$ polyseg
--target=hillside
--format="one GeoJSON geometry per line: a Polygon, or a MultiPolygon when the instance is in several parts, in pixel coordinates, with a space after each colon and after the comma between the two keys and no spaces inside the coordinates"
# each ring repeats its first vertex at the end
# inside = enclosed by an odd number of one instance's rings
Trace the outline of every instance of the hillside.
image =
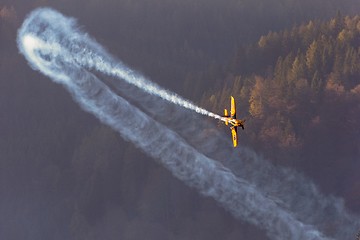
{"type": "Polygon", "coordinates": [[[195,101],[203,98],[202,105],[220,113],[223,106],[227,106],[229,94],[235,94],[241,115],[248,117],[247,128],[240,142],[259,151],[276,164],[295,166],[314,178],[326,191],[345,196],[350,208],[359,211],[359,186],[353,183],[359,181],[356,172],[359,157],[358,134],[359,105],[358,68],[349,68],[345,71],[341,58],[358,62],[359,45],[353,33],[358,33],[358,17],[339,17],[332,19],[340,29],[334,30],[333,37],[324,32],[325,37],[335,52],[326,52],[335,56],[339,53],[339,59],[331,64],[317,73],[313,69],[322,59],[307,63],[306,54],[311,44],[318,41],[314,56],[318,57],[326,47],[321,41],[320,26],[330,28],[330,22],[325,21],[336,14],[337,8],[349,15],[360,11],[360,2],[356,0],[293,0],[289,1],[273,0],[184,1],[162,0],[151,1],[141,0],[58,0],[1,0],[0,5],[0,134],[0,239],[87,239],[240,239],[267,239],[266,233],[250,224],[235,219],[212,199],[204,197],[175,178],[165,169],[89,114],[83,112],[64,89],[30,67],[19,53],[15,42],[17,31],[26,14],[36,7],[49,6],[77,19],[80,26],[115,56],[161,85],[195,101]],[[304,43],[296,42],[291,33],[302,39],[301,27],[309,36],[304,43]],[[284,32],[278,31],[311,19],[319,19],[284,32]],[[295,62],[304,69],[296,74],[289,69],[295,62]],[[338,46],[340,33],[345,29],[343,37],[346,44],[338,46]],[[286,38],[292,44],[285,48],[282,43],[286,38]],[[234,52],[241,43],[244,47],[234,52]],[[234,56],[228,65],[223,65],[234,56]],[[260,36],[272,30],[269,35],[260,36]]]}
{"type": "Polygon", "coordinates": [[[277,163],[299,167],[318,181],[325,190],[348,197],[349,204],[360,211],[356,195],[359,189],[351,183],[357,179],[357,172],[353,170],[358,162],[360,151],[359,139],[360,95],[360,16],[342,16],[339,12],[336,17],[328,21],[312,21],[281,32],[272,32],[261,37],[257,43],[240,48],[231,62],[224,70],[214,73],[213,78],[208,78],[216,84],[222,78],[226,83],[220,91],[211,91],[204,95],[202,104],[217,112],[223,112],[222,107],[228,105],[230,93],[236,97],[241,115],[247,119],[247,128],[242,139],[242,143],[253,147],[264,153],[266,157],[277,163]]]}

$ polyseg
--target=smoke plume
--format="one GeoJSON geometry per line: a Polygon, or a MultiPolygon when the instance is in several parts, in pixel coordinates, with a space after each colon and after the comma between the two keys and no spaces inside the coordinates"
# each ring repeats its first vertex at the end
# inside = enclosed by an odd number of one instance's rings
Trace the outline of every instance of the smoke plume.
{"type": "Polygon", "coordinates": [[[210,125],[194,112],[222,120],[222,117],[199,107],[175,94],[163,89],[129,68],[113,57],[95,41],[77,27],[76,21],[50,9],[44,8],[34,11],[27,17],[18,33],[18,47],[33,69],[40,71],[54,81],[63,85],[84,110],[93,114],[103,122],[119,132],[124,139],[132,142],[139,148],[166,167],[175,176],[204,195],[212,197],[235,217],[253,224],[265,230],[271,239],[352,239],[359,223],[358,219],[347,212],[342,201],[336,198],[323,196],[309,180],[292,170],[284,168],[275,168],[252,151],[243,147],[239,152],[224,144],[224,136],[215,130],[211,131],[210,125]],[[100,80],[92,71],[107,75],[113,78],[105,81],[100,80]],[[225,159],[229,161],[226,167],[220,163],[225,159]],[[104,83],[110,81],[112,88],[104,83]]]}

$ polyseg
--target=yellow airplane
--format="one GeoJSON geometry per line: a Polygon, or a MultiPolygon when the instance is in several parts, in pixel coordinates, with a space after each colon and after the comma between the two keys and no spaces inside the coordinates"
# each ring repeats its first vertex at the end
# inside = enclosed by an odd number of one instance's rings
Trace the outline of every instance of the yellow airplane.
{"type": "Polygon", "coordinates": [[[222,119],[225,123],[226,126],[230,125],[231,132],[232,134],[233,146],[236,147],[238,143],[237,131],[237,127],[242,127],[240,128],[244,129],[244,126],[245,120],[236,119],[236,109],[235,100],[233,96],[231,96],[231,104],[230,115],[228,114],[228,110],[226,109],[224,109],[224,118],[222,119]]]}

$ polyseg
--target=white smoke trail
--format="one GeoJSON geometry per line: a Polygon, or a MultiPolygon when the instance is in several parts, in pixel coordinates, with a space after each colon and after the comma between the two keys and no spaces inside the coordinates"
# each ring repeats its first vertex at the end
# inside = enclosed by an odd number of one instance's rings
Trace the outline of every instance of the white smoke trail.
{"type": "MultiPolygon", "coordinates": [[[[82,66],[90,69],[94,69],[103,73],[120,78],[151,94],[156,95],[168,101],[194,111],[200,114],[215,118],[216,119],[224,121],[224,118],[216,114],[199,107],[187,100],[172,92],[166,90],[154,83],[149,81],[141,75],[138,74],[128,67],[123,64],[120,60],[115,59],[102,47],[94,41],[90,39],[90,37],[78,31],[74,31],[75,21],[72,19],[69,18],[65,19],[56,26],[63,28],[61,32],[67,36],[62,39],[61,46],[64,47],[72,53],[72,57],[70,61],[74,61],[82,66]]],[[[47,18],[56,21],[58,17],[50,12],[44,12],[43,15],[47,18]]],[[[55,26],[48,26],[51,27],[55,27],[55,26]]]]}
{"type": "MultiPolygon", "coordinates": [[[[170,119],[168,113],[170,108],[150,95],[142,94],[134,89],[129,90],[125,85],[118,81],[116,82],[111,82],[116,89],[128,98],[144,107],[146,111],[159,121],[171,126],[179,134],[199,150],[205,153],[211,152],[210,156],[215,157],[220,161],[226,159],[225,164],[231,167],[232,170],[242,177],[253,183],[264,193],[280,200],[282,205],[291,210],[301,221],[314,226],[327,232],[337,239],[353,239],[354,234],[360,226],[360,220],[359,216],[353,215],[348,212],[342,199],[331,196],[325,196],[321,194],[314,184],[303,176],[295,171],[291,169],[272,166],[269,162],[264,160],[251,150],[243,147],[237,151],[223,144],[229,141],[218,134],[215,138],[213,130],[211,140],[205,136],[200,134],[194,135],[195,132],[199,133],[207,124],[197,118],[197,116],[192,116],[193,120],[189,120],[189,113],[185,118],[182,111],[175,118],[173,110],[170,119]],[[196,123],[201,121],[201,124],[188,124],[188,122],[196,123]],[[330,231],[328,226],[332,226],[330,231]]],[[[80,53],[76,61],[81,65],[95,69],[107,74],[124,79],[129,83],[141,88],[154,95],[158,95],[157,91],[161,92],[157,86],[151,90],[147,90],[146,87],[142,87],[141,82],[145,82],[149,83],[143,76],[137,73],[120,63],[105,51],[96,42],[92,42],[90,48],[83,48],[82,55],[80,53]]],[[[81,43],[88,42],[89,38],[80,32],[77,32],[81,43]]],[[[224,121],[219,115],[214,117],[224,121]]],[[[204,113],[204,115],[214,116],[210,113],[204,113]]],[[[160,94],[159,95],[162,99],[168,99],[160,94]]],[[[196,106],[186,108],[190,109],[196,109],[196,106]]],[[[164,91],[170,96],[173,94],[164,91]]],[[[180,103],[179,105],[183,106],[187,104],[180,103]]],[[[174,103],[179,103],[176,101],[170,101],[174,103]]]]}
{"type": "Polygon", "coordinates": [[[360,225],[359,217],[349,213],[342,199],[321,194],[315,185],[309,179],[292,169],[273,165],[259,156],[253,151],[243,146],[234,150],[229,141],[229,136],[224,137],[220,132],[215,130],[212,124],[201,121],[199,116],[176,109],[171,105],[139,90],[119,81],[108,81],[120,95],[124,96],[139,105],[156,119],[177,132],[189,143],[197,149],[213,159],[218,160],[231,169],[234,174],[254,184],[258,190],[275,201],[283,207],[292,212],[294,216],[302,222],[314,226],[319,230],[336,239],[354,239],[354,236],[360,225]]]}
{"type": "Polygon", "coordinates": [[[34,12],[27,18],[19,32],[18,39],[18,46],[33,68],[39,70],[50,77],[55,81],[65,85],[84,109],[91,112],[104,122],[120,132],[124,138],[132,141],[150,155],[161,162],[176,176],[191,186],[195,187],[205,195],[213,197],[235,216],[252,223],[266,230],[269,236],[275,239],[325,239],[320,232],[311,227],[300,222],[289,212],[278,206],[270,199],[261,194],[258,189],[242,179],[236,177],[221,165],[206,157],[190,146],[180,136],[149,117],[112,92],[92,74],[82,68],[83,66],[122,78],[150,93],[154,94],[179,105],[219,119],[221,117],[206,111],[171,93],[161,89],[156,85],[148,81],[111,57],[104,49],[82,32],[77,30],[74,20],[65,17],[51,9],[41,9],[34,12]]]}

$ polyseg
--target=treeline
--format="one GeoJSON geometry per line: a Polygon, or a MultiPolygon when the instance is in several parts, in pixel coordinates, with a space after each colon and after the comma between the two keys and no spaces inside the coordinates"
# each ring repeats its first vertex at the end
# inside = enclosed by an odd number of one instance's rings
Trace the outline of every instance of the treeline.
{"type": "Polygon", "coordinates": [[[277,31],[311,19],[327,19],[335,15],[337,9],[347,13],[354,13],[360,10],[360,3],[356,0],[333,1],[313,0],[294,0],[290,1],[272,0],[228,0],[224,1],[190,0],[181,1],[165,0],[155,0],[150,2],[145,0],[100,1],[96,0],[89,1],[79,0],[75,2],[64,0],[52,4],[59,10],[71,16],[76,16],[87,31],[109,49],[111,53],[117,56],[127,64],[142,71],[148,76],[162,85],[190,98],[199,98],[199,91],[189,94],[189,89],[183,86],[184,79],[193,86],[193,82],[197,82],[199,72],[205,70],[210,65],[224,64],[238,46],[243,43],[251,43],[270,30],[277,31]],[[64,2],[71,2],[71,8],[66,8],[64,2]]]}
{"type": "Polygon", "coordinates": [[[328,21],[312,21],[281,32],[272,32],[261,37],[256,44],[240,48],[231,63],[225,67],[212,79],[216,83],[220,77],[227,83],[221,91],[211,91],[203,96],[202,104],[217,112],[222,112],[224,106],[229,106],[229,95],[234,95],[238,102],[239,116],[247,118],[247,127],[241,142],[261,150],[268,158],[275,162],[287,165],[299,166],[320,182],[325,189],[343,195],[349,194],[355,190],[350,187],[356,173],[348,169],[354,160],[359,157],[359,147],[358,143],[360,108],[360,16],[343,17],[339,12],[336,17],[328,21]],[[345,179],[341,184],[337,179],[345,179]]]}
{"type": "Polygon", "coordinates": [[[314,91],[320,91],[324,88],[325,82],[321,80],[330,76],[334,82],[343,84],[348,89],[356,86],[360,70],[360,54],[359,50],[360,42],[360,32],[359,16],[351,17],[348,16],[343,18],[339,12],[337,17],[328,22],[310,21],[308,24],[295,27],[289,31],[287,30],[279,33],[275,32],[271,32],[267,35],[261,37],[257,44],[246,49],[240,50],[237,55],[232,66],[232,72],[245,74],[256,73],[264,75],[269,69],[273,70],[274,77],[281,86],[295,84],[297,80],[305,78],[311,80],[309,83],[314,91]]]}

